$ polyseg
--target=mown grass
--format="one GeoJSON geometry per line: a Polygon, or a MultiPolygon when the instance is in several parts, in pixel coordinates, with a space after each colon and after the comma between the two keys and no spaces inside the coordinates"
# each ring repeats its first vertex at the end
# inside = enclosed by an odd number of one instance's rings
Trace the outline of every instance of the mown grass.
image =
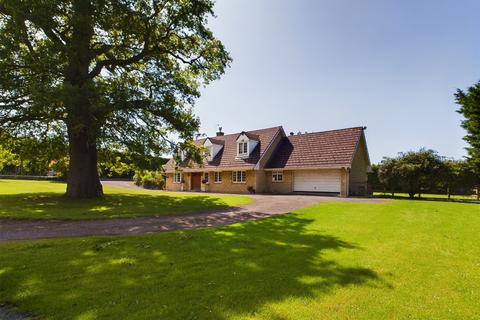
{"type": "Polygon", "coordinates": [[[159,215],[171,215],[218,209],[246,204],[252,200],[247,196],[225,195],[205,195],[163,192],[139,189],[127,189],[104,186],[105,195],[102,199],[70,200],[64,196],[66,185],[63,183],[44,181],[12,180],[0,180],[0,218],[31,219],[91,219],[124,218],[159,215]]]}
{"type": "Polygon", "coordinates": [[[290,214],[218,228],[122,237],[100,237],[0,243],[0,302],[9,302],[18,306],[20,311],[30,312],[44,319],[346,319],[479,319],[480,308],[480,206],[473,204],[437,202],[393,201],[379,204],[340,203],[322,204],[290,214]]]}
{"type": "MultiPolygon", "coordinates": [[[[420,197],[417,193],[414,198],[415,199],[432,200],[448,200],[448,195],[446,194],[421,194],[420,197]]],[[[449,200],[458,201],[474,201],[477,199],[476,195],[451,195],[449,200]]],[[[377,197],[382,197],[391,198],[391,193],[385,192],[374,192],[374,196],[377,197]]],[[[406,193],[395,193],[394,198],[398,199],[402,199],[409,198],[409,195],[406,193]]]]}

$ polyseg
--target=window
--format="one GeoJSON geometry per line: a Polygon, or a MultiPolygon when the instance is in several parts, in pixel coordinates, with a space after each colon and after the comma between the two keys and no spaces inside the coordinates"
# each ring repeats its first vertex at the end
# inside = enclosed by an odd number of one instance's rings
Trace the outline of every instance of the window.
{"type": "Polygon", "coordinates": [[[204,173],[203,182],[204,184],[208,184],[209,182],[209,173],[207,172],[204,173]]]}
{"type": "Polygon", "coordinates": [[[239,142],[238,145],[238,155],[240,156],[244,156],[248,154],[248,142],[239,142]]]}
{"type": "Polygon", "coordinates": [[[281,171],[273,171],[272,174],[272,182],[283,182],[283,172],[281,171]]]}
{"type": "Polygon", "coordinates": [[[222,172],[214,172],[214,182],[217,183],[221,183],[222,181],[222,172]]]}
{"type": "Polygon", "coordinates": [[[183,174],[181,172],[177,172],[175,173],[174,174],[174,183],[182,183],[183,179],[183,174]]]}
{"type": "Polygon", "coordinates": [[[232,179],[233,183],[245,183],[246,181],[246,172],[244,171],[233,171],[232,174],[232,179]]]}

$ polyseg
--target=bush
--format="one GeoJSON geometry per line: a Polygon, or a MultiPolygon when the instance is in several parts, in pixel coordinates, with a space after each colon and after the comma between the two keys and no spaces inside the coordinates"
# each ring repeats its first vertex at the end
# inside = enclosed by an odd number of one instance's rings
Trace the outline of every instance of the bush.
{"type": "Polygon", "coordinates": [[[148,189],[163,189],[165,185],[165,179],[161,172],[159,171],[150,171],[147,170],[143,171],[136,171],[133,180],[136,185],[141,186],[148,189]]]}

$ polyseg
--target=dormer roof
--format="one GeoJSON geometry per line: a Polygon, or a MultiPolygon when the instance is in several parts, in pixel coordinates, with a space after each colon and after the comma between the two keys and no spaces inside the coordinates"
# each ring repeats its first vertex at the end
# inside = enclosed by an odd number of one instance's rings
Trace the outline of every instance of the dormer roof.
{"type": "Polygon", "coordinates": [[[258,134],[256,134],[249,132],[243,131],[239,134],[238,135],[236,141],[242,136],[246,136],[248,139],[258,141],[260,140],[260,138],[258,134]]]}
{"type": "Polygon", "coordinates": [[[225,144],[225,140],[218,139],[209,137],[208,138],[207,137],[203,143],[204,145],[205,143],[205,142],[209,141],[213,144],[219,145],[223,145],[225,144]]]}

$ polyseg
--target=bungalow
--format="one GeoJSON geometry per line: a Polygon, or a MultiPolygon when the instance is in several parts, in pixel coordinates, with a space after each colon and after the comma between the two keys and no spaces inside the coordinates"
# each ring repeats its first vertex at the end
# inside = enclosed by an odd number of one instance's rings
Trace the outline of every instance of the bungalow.
{"type": "Polygon", "coordinates": [[[370,169],[370,163],[364,131],[367,127],[359,127],[310,133],[286,134],[280,125],[276,127],[225,135],[221,130],[213,137],[196,140],[195,144],[203,146],[208,150],[204,164],[176,164],[172,158],[164,166],[166,177],[166,191],[196,191],[238,193],[246,193],[250,192],[283,194],[296,193],[314,193],[346,196],[353,195],[365,195],[367,191],[367,173],[370,169]]]}

